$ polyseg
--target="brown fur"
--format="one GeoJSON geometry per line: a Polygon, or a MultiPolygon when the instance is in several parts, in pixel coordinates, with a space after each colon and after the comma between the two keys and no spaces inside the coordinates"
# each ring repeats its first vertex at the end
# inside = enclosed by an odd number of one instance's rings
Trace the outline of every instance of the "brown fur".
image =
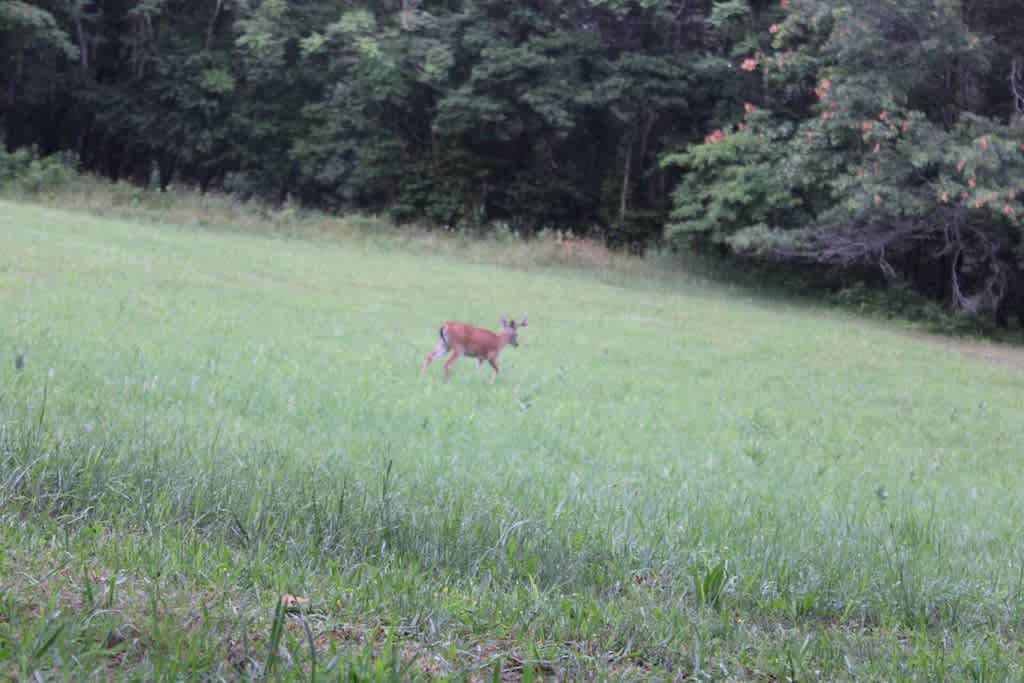
{"type": "Polygon", "coordinates": [[[497,362],[498,355],[506,345],[518,346],[518,329],[527,325],[526,317],[519,323],[502,319],[502,330],[498,333],[457,321],[446,321],[439,330],[441,341],[437,348],[428,353],[421,368],[421,375],[432,361],[450,351],[451,355],[445,364],[445,381],[449,383],[451,376],[451,368],[458,359],[464,355],[478,359],[482,363],[485,359],[494,370],[491,382],[496,379],[499,369],[497,362]]]}

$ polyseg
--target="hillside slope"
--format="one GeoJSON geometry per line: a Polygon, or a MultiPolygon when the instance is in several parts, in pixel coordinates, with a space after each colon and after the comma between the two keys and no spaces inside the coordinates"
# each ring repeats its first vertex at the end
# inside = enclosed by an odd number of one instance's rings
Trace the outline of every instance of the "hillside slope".
{"type": "Polygon", "coordinates": [[[5,558],[0,563],[0,615],[0,665],[14,674],[78,666],[147,677],[199,670],[262,671],[271,651],[239,637],[248,628],[258,640],[273,631],[274,604],[283,593],[310,597],[309,616],[286,621],[281,670],[300,678],[313,648],[324,662],[371,671],[384,655],[374,636],[392,630],[398,641],[395,667],[419,653],[411,671],[428,675],[491,670],[497,661],[512,678],[531,668],[564,676],[648,676],[706,671],[743,680],[792,676],[890,680],[901,672],[964,675],[982,665],[996,678],[1020,676],[1024,549],[1020,541],[1023,372],[856,319],[741,297],[699,286],[614,286],[577,272],[499,268],[359,241],[289,239],[135,223],[0,201],[0,435],[5,463],[0,489],[5,558]],[[499,378],[465,358],[444,386],[440,364],[416,375],[442,321],[454,318],[493,328],[504,314],[530,317],[517,349],[505,349],[499,378]]]}

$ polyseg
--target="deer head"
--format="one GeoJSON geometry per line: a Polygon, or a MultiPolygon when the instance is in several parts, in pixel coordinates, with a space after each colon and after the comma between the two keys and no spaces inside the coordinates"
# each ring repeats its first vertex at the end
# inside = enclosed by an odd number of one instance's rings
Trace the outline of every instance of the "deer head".
{"type": "Polygon", "coordinates": [[[525,316],[519,324],[514,320],[509,320],[504,317],[501,320],[501,325],[503,332],[508,337],[508,343],[514,347],[518,347],[518,328],[527,326],[527,319],[525,316]]]}

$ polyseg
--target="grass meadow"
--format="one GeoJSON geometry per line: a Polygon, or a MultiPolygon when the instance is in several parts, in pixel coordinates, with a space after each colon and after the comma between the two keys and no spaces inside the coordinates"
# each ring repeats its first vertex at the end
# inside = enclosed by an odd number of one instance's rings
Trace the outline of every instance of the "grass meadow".
{"type": "Polygon", "coordinates": [[[1024,680],[1024,371],[847,315],[722,289],[680,272],[656,276],[626,262],[601,269],[562,266],[527,245],[451,246],[455,238],[403,238],[363,218],[335,231],[190,225],[170,211],[128,218],[0,200],[0,629],[0,677],[47,680],[856,680],[1024,680]],[[517,349],[506,348],[495,385],[487,367],[463,358],[446,386],[440,362],[417,376],[442,321],[456,318],[494,329],[501,315],[530,316],[517,349]]]}

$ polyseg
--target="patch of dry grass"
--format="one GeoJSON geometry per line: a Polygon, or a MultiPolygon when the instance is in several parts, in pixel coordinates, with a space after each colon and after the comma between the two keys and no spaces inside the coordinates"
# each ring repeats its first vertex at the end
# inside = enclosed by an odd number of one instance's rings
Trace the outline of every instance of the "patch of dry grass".
{"type": "Polygon", "coordinates": [[[596,240],[577,237],[557,231],[548,231],[526,238],[501,228],[483,232],[466,232],[417,224],[396,225],[386,217],[354,213],[339,215],[307,210],[292,204],[275,207],[214,192],[202,194],[190,189],[175,189],[162,193],[123,183],[110,183],[98,178],[82,177],[70,186],[52,189],[42,197],[47,205],[142,222],[215,229],[286,238],[344,241],[371,241],[383,247],[401,246],[414,252],[445,255],[466,260],[518,269],[545,268],[571,268],[599,273],[635,276],[666,274],[644,257],[610,249],[596,240]]]}

